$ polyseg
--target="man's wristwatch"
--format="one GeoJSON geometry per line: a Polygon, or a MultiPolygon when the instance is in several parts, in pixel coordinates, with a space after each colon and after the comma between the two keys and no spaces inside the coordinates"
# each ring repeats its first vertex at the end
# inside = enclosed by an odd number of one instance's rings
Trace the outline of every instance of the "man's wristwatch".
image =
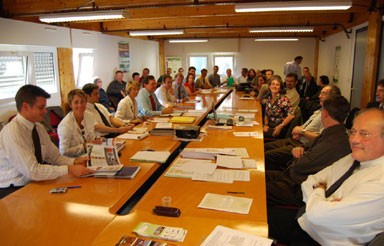
{"type": "Polygon", "coordinates": [[[302,131],[301,129],[301,135],[304,135],[306,131],[304,128],[302,131]]]}

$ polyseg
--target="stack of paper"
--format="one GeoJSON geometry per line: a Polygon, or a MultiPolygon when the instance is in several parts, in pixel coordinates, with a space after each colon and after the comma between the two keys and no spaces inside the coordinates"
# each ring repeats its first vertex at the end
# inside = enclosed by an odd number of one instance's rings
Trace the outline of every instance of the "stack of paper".
{"type": "Polygon", "coordinates": [[[217,246],[230,245],[234,245],[233,243],[234,241],[236,246],[268,246],[272,245],[273,240],[253,235],[248,234],[244,232],[219,225],[210,233],[210,234],[204,241],[200,246],[217,246]]]}
{"type": "Polygon", "coordinates": [[[149,132],[145,132],[143,133],[125,133],[118,136],[117,138],[126,139],[130,139],[139,140],[143,139],[148,136],[149,136],[149,132]]]}
{"type": "Polygon", "coordinates": [[[164,176],[168,177],[187,178],[192,178],[192,177],[194,173],[213,174],[217,166],[217,165],[213,163],[209,160],[199,160],[180,158],[176,160],[176,161],[168,170],[165,174],[164,176]]]}
{"type": "Polygon", "coordinates": [[[249,214],[249,211],[253,201],[253,199],[249,198],[233,196],[223,195],[209,193],[208,192],[198,206],[200,208],[202,208],[222,211],[236,213],[245,214],[249,214]]]}
{"type": "Polygon", "coordinates": [[[223,155],[238,156],[242,158],[249,158],[246,148],[185,148],[181,154],[182,158],[199,159],[204,159],[213,160],[215,159],[217,155],[223,155]]]}
{"type": "Polygon", "coordinates": [[[133,155],[130,159],[131,161],[142,162],[148,162],[165,163],[169,156],[170,156],[170,152],[168,151],[138,151],[137,153],[133,155]]]}
{"type": "Polygon", "coordinates": [[[179,117],[172,117],[170,121],[170,122],[175,123],[193,123],[195,121],[195,117],[189,116],[181,116],[179,117]]]}
{"type": "Polygon", "coordinates": [[[175,134],[175,132],[172,123],[157,123],[155,127],[151,131],[151,135],[158,136],[174,136],[175,134]]]}

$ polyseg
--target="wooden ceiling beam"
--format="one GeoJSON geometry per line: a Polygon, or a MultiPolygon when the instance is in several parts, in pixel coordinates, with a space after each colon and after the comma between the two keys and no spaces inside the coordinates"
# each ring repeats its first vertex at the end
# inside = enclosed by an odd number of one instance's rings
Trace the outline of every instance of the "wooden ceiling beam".
{"type": "Polygon", "coordinates": [[[142,19],[134,19],[106,22],[104,24],[105,32],[121,30],[133,30],[156,29],[192,28],[195,27],[214,27],[259,26],[278,26],[301,25],[321,25],[347,22],[349,18],[349,14],[328,14],[326,19],[322,14],[302,15],[279,14],[281,15],[271,16],[268,18],[264,16],[253,15],[237,16],[227,16],[224,18],[219,18],[214,16],[202,17],[177,18],[155,19],[144,20],[142,19]]]}

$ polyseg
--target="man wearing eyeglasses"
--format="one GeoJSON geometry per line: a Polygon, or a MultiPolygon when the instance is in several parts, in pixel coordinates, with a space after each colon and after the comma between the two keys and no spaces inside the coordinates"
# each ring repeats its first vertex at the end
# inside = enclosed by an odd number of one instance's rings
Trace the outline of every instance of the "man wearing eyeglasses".
{"type": "MultiPolygon", "coordinates": [[[[266,143],[264,147],[265,151],[265,166],[266,170],[282,170],[287,168],[287,164],[293,159],[292,150],[295,148],[308,148],[313,140],[320,135],[324,128],[321,121],[321,113],[322,109],[319,109],[313,113],[313,114],[304,124],[300,126],[296,126],[292,131],[292,138],[281,139],[266,143]]],[[[333,85],[328,85],[323,88],[319,96],[319,100],[321,107],[324,100],[332,96],[340,96],[341,94],[340,90],[337,86],[333,85]]]]}
{"type": "Polygon", "coordinates": [[[309,177],[301,186],[303,193],[303,200],[306,204],[297,216],[294,212],[283,209],[274,208],[268,211],[268,220],[270,231],[270,236],[292,244],[299,243],[308,243],[305,245],[316,245],[316,242],[322,245],[363,245],[368,243],[378,234],[384,232],[384,212],[383,208],[384,198],[384,112],[377,109],[370,109],[361,113],[356,117],[352,128],[349,132],[349,141],[352,152],[316,174],[309,177]],[[284,217],[284,223],[281,222],[284,217]]]}

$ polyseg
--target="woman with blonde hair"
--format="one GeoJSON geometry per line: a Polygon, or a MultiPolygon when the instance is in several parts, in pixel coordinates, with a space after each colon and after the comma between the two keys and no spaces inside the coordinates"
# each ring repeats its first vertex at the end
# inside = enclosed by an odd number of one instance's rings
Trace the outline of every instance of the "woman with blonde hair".
{"type": "Polygon", "coordinates": [[[140,89],[140,84],[136,83],[138,82],[130,81],[132,82],[127,83],[126,89],[127,93],[127,96],[120,101],[118,105],[115,117],[127,123],[139,124],[142,120],[138,115],[138,108],[136,100],[136,98],[140,89]]]}
{"type": "Polygon", "coordinates": [[[59,149],[62,154],[66,156],[73,157],[77,157],[82,155],[86,153],[86,143],[101,143],[101,139],[97,139],[94,130],[94,122],[93,118],[90,114],[85,112],[86,108],[87,101],[85,93],[79,89],[74,89],[69,92],[67,97],[68,101],[68,109],[70,110],[60,123],[58,127],[59,143],[59,149]]]}

